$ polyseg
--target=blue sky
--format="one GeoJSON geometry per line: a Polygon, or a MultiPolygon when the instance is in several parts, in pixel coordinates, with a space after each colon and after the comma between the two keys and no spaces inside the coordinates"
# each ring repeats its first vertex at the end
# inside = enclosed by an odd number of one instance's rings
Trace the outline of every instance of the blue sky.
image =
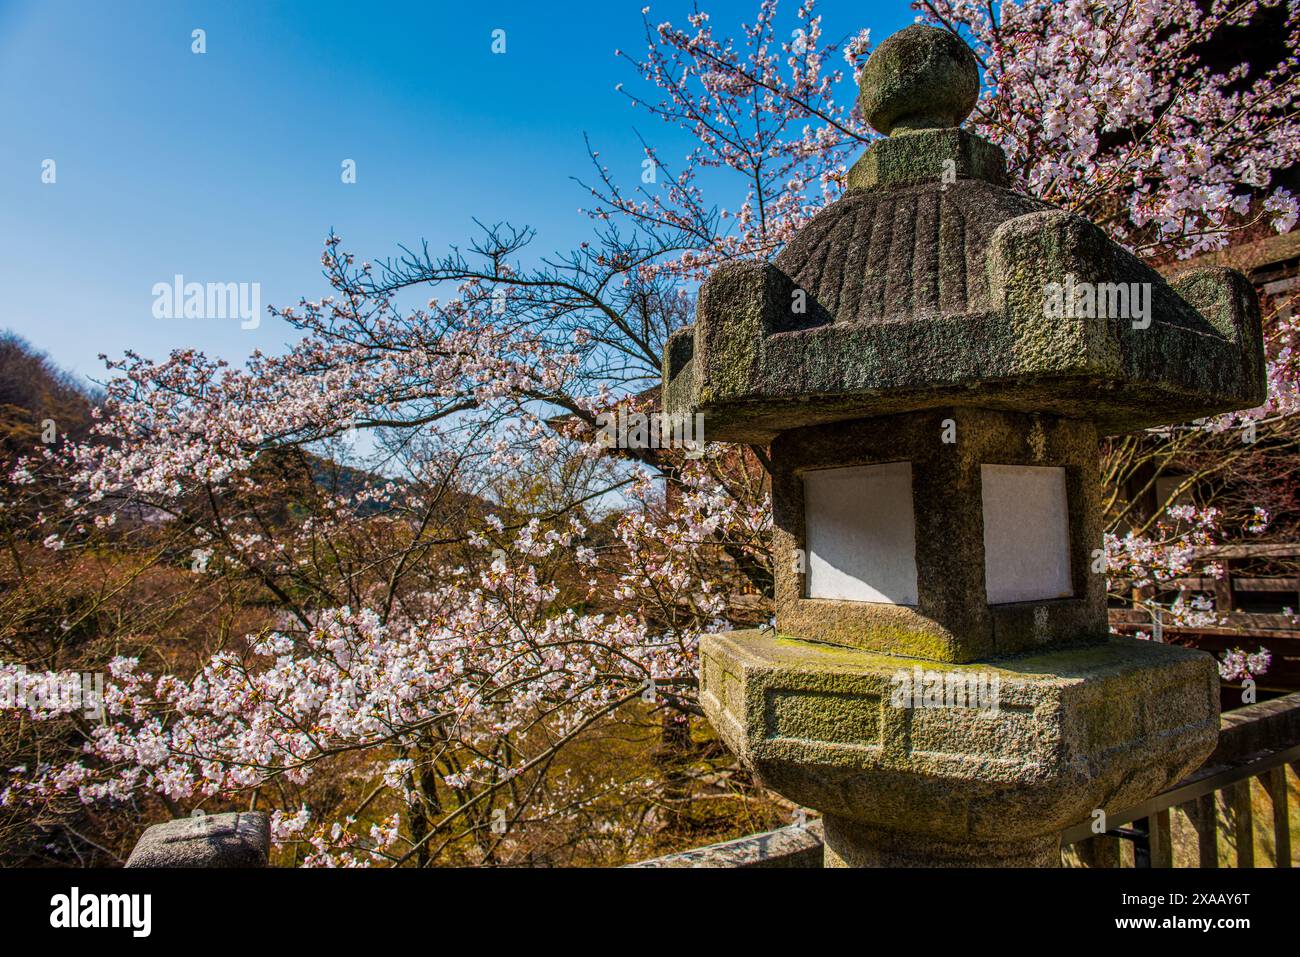
{"type": "MultiPolygon", "coordinates": [[[[275,353],[292,332],[264,317],[258,329],[242,330],[238,320],[154,318],[152,287],[179,274],[198,282],[259,282],[263,307],[327,293],[318,263],[323,237],[332,226],[361,258],[380,259],[424,238],[436,250],[468,242],[475,218],[536,227],[535,252],[569,248],[588,234],[581,191],[568,177],[587,174],[584,131],[617,173],[621,161],[630,179],[640,173],[637,128],[669,156],[684,153],[687,140],[629,104],[613,87],[639,82],[614,49],[642,49],[641,0],[554,4],[542,3],[173,2],[0,2],[0,259],[5,286],[0,326],[14,330],[78,375],[102,377],[98,354],[133,349],[153,358],[187,345],[238,363],[255,347],[275,353]],[[345,186],[339,177],[343,159],[356,160],[357,183],[345,186]],[[191,30],[206,30],[207,53],[191,53],[191,30]],[[491,53],[492,30],[506,30],[506,55],[491,53]],[[56,161],[56,183],[40,182],[45,159],[56,161]]],[[[828,39],[869,26],[876,41],[915,18],[903,0],[828,0],[820,5],[828,39]]],[[[716,29],[752,19],[758,0],[707,2],[716,29]]],[[[684,22],[689,2],[651,3],[651,21],[684,22]]],[[[793,27],[794,0],[785,0],[783,14],[793,27]]]]}

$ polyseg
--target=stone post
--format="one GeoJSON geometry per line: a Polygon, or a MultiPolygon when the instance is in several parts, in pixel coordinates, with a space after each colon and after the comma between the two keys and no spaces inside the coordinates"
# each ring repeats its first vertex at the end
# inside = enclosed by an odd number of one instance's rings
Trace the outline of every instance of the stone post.
{"type": "Polygon", "coordinates": [[[269,820],[262,812],[229,812],[176,819],[151,826],[146,829],[126,862],[127,868],[243,868],[268,866],[269,842],[269,820]]]}
{"type": "Polygon", "coordinates": [[[848,193],[805,226],[773,263],[741,262],[716,269],[701,289],[695,325],[674,335],[665,352],[665,404],[669,413],[703,412],[709,440],[771,444],[776,629],[708,635],[701,645],[701,700],[707,716],[725,741],[768,787],[824,814],[829,866],[930,865],[1053,866],[1059,863],[1059,832],[1100,810],[1138,803],[1195,769],[1214,748],[1218,727],[1217,668],[1206,653],[1108,635],[1098,460],[1099,437],[1258,405],[1265,391],[1258,301],[1245,277],[1226,269],[1201,269],[1168,282],[1085,220],[1008,189],[1002,150],[960,127],[979,95],[978,68],[967,46],[947,31],[914,25],[887,39],[871,56],[861,78],[862,113],[887,138],[874,143],[850,172],[848,193]]]}

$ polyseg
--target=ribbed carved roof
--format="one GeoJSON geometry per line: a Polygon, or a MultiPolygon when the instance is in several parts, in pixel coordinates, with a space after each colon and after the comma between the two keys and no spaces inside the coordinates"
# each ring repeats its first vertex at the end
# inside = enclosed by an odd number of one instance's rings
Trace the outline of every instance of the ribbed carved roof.
{"type": "Polygon", "coordinates": [[[967,314],[990,309],[984,256],[993,232],[1004,220],[1052,207],[981,181],[963,180],[939,190],[933,183],[885,191],[853,192],[820,212],[800,231],[774,263],[838,323],[868,324],[908,318],[917,314],[967,314]]]}

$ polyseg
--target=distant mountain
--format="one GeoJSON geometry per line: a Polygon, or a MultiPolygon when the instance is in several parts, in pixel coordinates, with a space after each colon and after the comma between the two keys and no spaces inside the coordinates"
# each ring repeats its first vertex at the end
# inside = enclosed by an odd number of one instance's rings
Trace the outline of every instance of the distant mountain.
{"type": "Polygon", "coordinates": [[[80,439],[87,436],[92,423],[91,410],[100,399],[95,393],[79,384],[71,375],[57,367],[49,358],[13,332],[0,332],[0,454],[7,458],[30,453],[41,440],[47,422],[51,422],[59,435],[80,439]]]}

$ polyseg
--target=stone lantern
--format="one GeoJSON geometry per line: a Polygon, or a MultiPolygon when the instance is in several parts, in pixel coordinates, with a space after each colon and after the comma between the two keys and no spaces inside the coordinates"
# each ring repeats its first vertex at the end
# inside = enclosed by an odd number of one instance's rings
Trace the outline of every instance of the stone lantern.
{"type": "Polygon", "coordinates": [[[743,262],[720,267],[702,285],[695,324],[672,336],[665,354],[665,404],[669,413],[703,413],[706,435],[713,441],[770,444],[774,511],[775,629],[710,635],[701,642],[701,700],[713,727],[768,787],[825,815],[827,865],[1058,865],[1060,831],[1103,809],[1132,805],[1171,785],[1208,757],[1219,731],[1216,662],[1204,652],[1108,635],[1100,505],[1098,437],[1259,405],[1266,395],[1258,300],[1244,276],[1226,269],[1198,269],[1168,282],[1080,217],[1009,190],[1002,150],[960,127],[976,103],[980,77],[970,49],[949,32],[918,24],[889,37],[870,57],[860,80],[862,113],[883,135],[851,169],[846,195],[812,219],[773,263],[743,262]]]}

